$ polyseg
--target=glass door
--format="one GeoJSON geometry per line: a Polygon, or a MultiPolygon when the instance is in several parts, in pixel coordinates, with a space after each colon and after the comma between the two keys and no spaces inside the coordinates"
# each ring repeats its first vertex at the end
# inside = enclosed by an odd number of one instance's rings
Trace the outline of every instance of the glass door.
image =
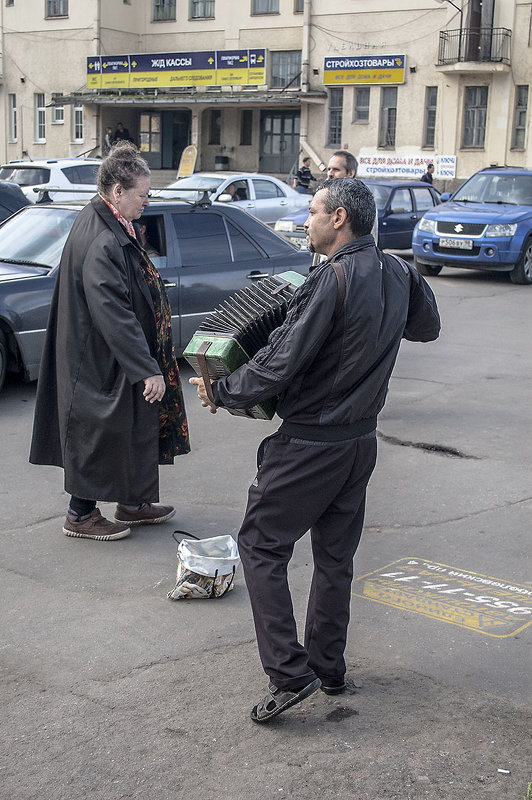
{"type": "Polygon", "coordinates": [[[295,111],[275,111],[271,112],[262,112],[261,119],[261,138],[259,164],[259,171],[267,173],[288,173],[298,159],[299,149],[300,113],[295,111]]]}
{"type": "Polygon", "coordinates": [[[142,112],[140,115],[140,131],[139,135],[140,151],[151,169],[161,169],[162,160],[161,151],[161,112],[142,112]]]}

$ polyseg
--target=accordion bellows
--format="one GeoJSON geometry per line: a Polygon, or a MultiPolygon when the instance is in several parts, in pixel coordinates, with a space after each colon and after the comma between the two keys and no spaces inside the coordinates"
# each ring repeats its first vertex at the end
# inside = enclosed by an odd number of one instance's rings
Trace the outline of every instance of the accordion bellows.
{"type": "MultiPolygon", "coordinates": [[[[287,271],[257,281],[232,295],[210,314],[205,319],[182,354],[200,377],[215,379],[226,376],[250,360],[267,342],[272,331],[284,322],[290,301],[295,291],[304,281],[305,277],[297,272],[287,271]]],[[[271,419],[275,413],[276,399],[274,398],[248,409],[227,409],[231,414],[259,419],[271,419]]]]}

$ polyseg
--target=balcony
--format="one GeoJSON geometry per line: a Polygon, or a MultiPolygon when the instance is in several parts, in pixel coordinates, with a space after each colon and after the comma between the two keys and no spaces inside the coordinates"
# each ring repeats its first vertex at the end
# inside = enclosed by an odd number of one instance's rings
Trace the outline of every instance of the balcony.
{"type": "Polygon", "coordinates": [[[508,71],[511,63],[511,30],[504,28],[465,28],[460,30],[440,31],[439,47],[437,67],[446,72],[485,72],[508,71]]]}

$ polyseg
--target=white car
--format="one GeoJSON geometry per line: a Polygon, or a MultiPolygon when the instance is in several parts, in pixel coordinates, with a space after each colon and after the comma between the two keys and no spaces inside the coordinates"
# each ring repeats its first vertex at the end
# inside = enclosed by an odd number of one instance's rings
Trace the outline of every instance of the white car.
{"type": "Polygon", "coordinates": [[[26,160],[11,161],[0,167],[0,180],[13,182],[19,185],[29,201],[35,203],[39,197],[39,191],[33,190],[47,190],[49,199],[58,201],[87,199],[93,193],[97,193],[96,174],[102,160],[85,158],[60,158],[58,159],[26,160]],[[72,192],[52,192],[54,188],[63,190],[72,188],[72,192]]]}
{"type": "Polygon", "coordinates": [[[198,172],[188,177],[180,179],[164,189],[152,193],[153,195],[170,199],[186,200],[197,203],[200,199],[203,192],[207,192],[211,201],[232,202],[254,216],[271,226],[281,217],[299,210],[308,208],[312,195],[300,194],[277,178],[259,173],[218,172],[198,172]]]}

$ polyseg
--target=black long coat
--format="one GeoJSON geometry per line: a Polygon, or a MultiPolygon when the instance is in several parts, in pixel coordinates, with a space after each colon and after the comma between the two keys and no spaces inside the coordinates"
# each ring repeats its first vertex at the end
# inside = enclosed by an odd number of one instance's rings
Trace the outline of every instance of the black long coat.
{"type": "Polygon", "coordinates": [[[52,302],[39,378],[30,462],[64,467],[66,492],[85,499],[130,503],[158,501],[158,467],[159,403],[147,403],[143,397],[144,378],[162,373],[156,360],[156,328],[153,302],[139,266],[140,250],[100,197],[96,197],[78,215],[64,248],[52,302]]]}

